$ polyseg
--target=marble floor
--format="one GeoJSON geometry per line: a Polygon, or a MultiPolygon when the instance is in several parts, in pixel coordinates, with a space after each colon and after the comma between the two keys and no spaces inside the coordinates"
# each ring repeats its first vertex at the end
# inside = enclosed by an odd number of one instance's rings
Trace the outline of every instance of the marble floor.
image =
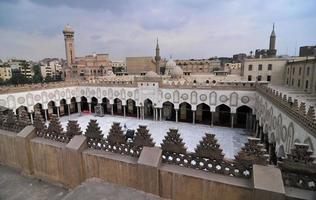
{"type": "Polygon", "coordinates": [[[206,133],[210,133],[215,134],[218,141],[226,157],[224,158],[233,159],[234,157],[244,144],[247,140],[247,138],[250,134],[249,132],[243,129],[223,127],[218,127],[216,126],[212,127],[208,125],[184,123],[180,122],[163,121],[141,120],[131,117],[127,117],[106,115],[103,117],[97,117],[91,114],[84,114],[80,116],[77,114],[71,114],[73,115],[61,117],[60,120],[65,130],[68,120],[77,120],[80,125],[81,129],[84,133],[90,119],[97,119],[98,122],[105,137],[107,135],[113,122],[120,122],[123,129],[125,124],[128,129],[137,129],[138,125],[147,125],[149,132],[152,136],[156,145],[156,146],[160,146],[169,128],[177,128],[180,134],[184,141],[188,151],[192,152],[202,138],[206,133]]]}

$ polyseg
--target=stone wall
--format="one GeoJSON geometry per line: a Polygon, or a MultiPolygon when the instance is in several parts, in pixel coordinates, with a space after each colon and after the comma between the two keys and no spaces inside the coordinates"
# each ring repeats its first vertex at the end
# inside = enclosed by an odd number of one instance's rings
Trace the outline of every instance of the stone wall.
{"type": "Polygon", "coordinates": [[[97,177],[109,182],[138,189],[147,192],[159,195],[164,198],[177,199],[241,199],[245,200],[250,199],[286,199],[286,195],[281,176],[280,170],[272,166],[260,166],[254,165],[251,179],[232,177],[214,173],[163,163],[162,162],[162,149],[155,147],[143,147],[139,158],[105,151],[87,148],[87,139],[81,135],[76,135],[71,139],[69,143],[63,143],[43,138],[35,137],[34,128],[29,126],[17,134],[0,130],[0,160],[2,164],[13,166],[23,171],[29,171],[32,176],[52,182],[61,184],[68,188],[73,188],[77,186],[86,179],[93,177],[97,177]]]}

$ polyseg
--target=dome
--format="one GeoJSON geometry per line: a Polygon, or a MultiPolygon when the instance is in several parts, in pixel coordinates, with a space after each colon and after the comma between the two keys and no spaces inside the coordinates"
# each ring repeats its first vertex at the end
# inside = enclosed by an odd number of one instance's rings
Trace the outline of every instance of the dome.
{"type": "Polygon", "coordinates": [[[174,78],[181,78],[183,75],[183,70],[178,66],[176,66],[172,68],[170,72],[171,77],[174,78]]]}
{"type": "Polygon", "coordinates": [[[166,68],[172,68],[176,66],[176,62],[173,60],[171,59],[170,58],[166,64],[166,68]]]}
{"type": "Polygon", "coordinates": [[[158,74],[156,72],[152,71],[148,71],[145,75],[145,77],[158,77],[158,74]]]}

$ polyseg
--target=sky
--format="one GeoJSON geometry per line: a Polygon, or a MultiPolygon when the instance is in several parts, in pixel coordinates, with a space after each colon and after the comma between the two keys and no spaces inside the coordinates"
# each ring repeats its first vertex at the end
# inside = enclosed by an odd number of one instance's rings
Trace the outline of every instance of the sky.
{"type": "Polygon", "coordinates": [[[270,35],[273,23],[275,23],[277,40],[276,45],[279,54],[298,55],[299,46],[310,45],[316,45],[316,0],[195,0],[83,0],[0,0],[0,58],[12,58],[10,57],[38,60],[48,57],[65,58],[65,46],[62,31],[68,23],[75,31],[75,44],[76,56],[82,56],[94,53],[109,53],[111,60],[122,60],[129,56],[154,56],[155,52],[156,38],[158,37],[162,57],[167,58],[171,56],[176,59],[205,58],[217,56],[231,56],[237,53],[248,53],[257,49],[268,49],[270,35]]]}

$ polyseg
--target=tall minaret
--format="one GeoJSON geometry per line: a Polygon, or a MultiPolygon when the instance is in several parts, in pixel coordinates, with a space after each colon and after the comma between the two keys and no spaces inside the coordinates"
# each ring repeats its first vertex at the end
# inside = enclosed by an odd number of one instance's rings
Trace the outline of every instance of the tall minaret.
{"type": "Polygon", "coordinates": [[[269,57],[275,57],[276,55],[277,50],[276,50],[275,46],[276,40],[275,30],[274,29],[275,29],[275,25],[273,23],[273,29],[271,33],[270,38],[269,48],[268,53],[269,57]]]}
{"type": "Polygon", "coordinates": [[[159,74],[160,74],[160,61],[161,59],[160,54],[160,50],[158,42],[158,38],[157,37],[156,52],[155,60],[156,62],[156,73],[159,74]]]}
{"type": "Polygon", "coordinates": [[[68,25],[67,24],[63,31],[65,43],[66,56],[67,64],[68,67],[72,67],[71,66],[74,62],[75,57],[74,40],[74,32],[72,28],[68,25]]]}

